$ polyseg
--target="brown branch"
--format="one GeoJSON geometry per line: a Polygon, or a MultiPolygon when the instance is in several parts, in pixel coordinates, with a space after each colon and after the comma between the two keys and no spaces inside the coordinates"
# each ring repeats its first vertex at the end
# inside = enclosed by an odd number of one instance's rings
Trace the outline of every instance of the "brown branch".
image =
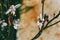
{"type": "Polygon", "coordinates": [[[10,27],[11,24],[10,19],[10,15],[8,18],[8,24],[10,27]]]}

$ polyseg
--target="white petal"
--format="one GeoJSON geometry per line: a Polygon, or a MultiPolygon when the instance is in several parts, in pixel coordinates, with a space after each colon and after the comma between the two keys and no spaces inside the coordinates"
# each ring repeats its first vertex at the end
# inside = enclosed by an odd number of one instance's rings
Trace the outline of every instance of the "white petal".
{"type": "Polygon", "coordinates": [[[7,23],[3,22],[2,26],[7,26],[7,23]]]}
{"type": "Polygon", "coordinates": [[[17,8],[21,6],[21,4],[18,4],[14,7],[17,8]]]}
{"type": "Polygon", "coordinates": [[[17,29],[18,25],[19,24],[14,24],[14,28],[17,29]]]}
{"type": "Polygon", "coordinates": [[[15,15],[15,11],[12,11],[13,15],[15,15]]]}
{"type": "Polygon", "coordinates": [[[38,23],[40,22],[38,20],[37,24],[41,30],[42,24],[43,23],[38,23]]]}
{"type": "Polygon", "coordinates": [[[13,11],[17,10],[16,9],[14,5],[11,6],[13,11]]]}
{"type": "Polygon", "coordinates": [[[17,29],[16,25],[15,27],[14,25],[14,29],[17,29]]]}
{"type": "Polygon", "coordinates": [[[7,10],[6,14],[7,14],[12,10],[10,9],[8,10],[7,10]]]}

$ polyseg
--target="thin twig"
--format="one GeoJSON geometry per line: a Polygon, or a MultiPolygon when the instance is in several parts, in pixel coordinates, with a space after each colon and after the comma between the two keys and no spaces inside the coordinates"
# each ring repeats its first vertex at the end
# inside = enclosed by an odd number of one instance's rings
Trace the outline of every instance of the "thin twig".
{"type": "MultiPolygon", "coordinates": [[[[34,40],[38,38],[42,33],[43,29],[39,30],[39,31],[32,40],[34,40]]],[[[43,25],[42,26],[43,28],[43,25]]]]}
{"type": "Polygon", "coordinates": [[[56,24],[60,22],[60,20],[57,22],[48,26],[49,22],[50,23],[60,15],[60,11],[58,14],[49,21],[48,22],[46,25],[46,26],[43,25],[41,26],[45,28],[43,28],[40,30],[39,31],[36,35],[32,40],[37,39],[41,34],[43,30],[56,24]]]}
{"type": "Polygon", "coordinates": [[[44,7],[43,9],[44,6],[42,4],[42,18],[44,18],[43,12],[44,10],[43,11],[44,7]]]}
{"type": "Polygon", "coordinates": [[[44,29],[48,26],[48,24],[52,22],[54,19],[58,18],[59,14],[60,16],[60,11],[58,14],[49,21],[48,22],[45,26],[44,29]]]}
{"type": "MultiPolygon", "coordinates": [[[[52,26],[60,22],[60,20],[56,22],[44,28],[43,28],[40,30],[39,31],[37,34],[32,40],[36,39],[41,35],[43,30],[52,26]]],[[[44,25],[41,26],[44,27],[44,25]]]]}
{"type": "Polygon", "coordinates": [[[45,29],[50,27],[60,22],[60,20],[46,27],[45,29]]]}

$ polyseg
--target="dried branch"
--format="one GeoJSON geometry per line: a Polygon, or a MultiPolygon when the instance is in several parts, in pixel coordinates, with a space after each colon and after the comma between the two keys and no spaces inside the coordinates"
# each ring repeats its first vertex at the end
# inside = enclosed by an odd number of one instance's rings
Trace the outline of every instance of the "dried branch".
{"type": "Polygon", "coordinates": [[[46,27],[45,29],[50,27],[60,22],[60,20],[46,27]]]}
{"type": "MultiPolygon", "coordinates": [[[[43,29],[39,30],[39,31],[32,40],[34,40],[38,38],[42,33],[43,29]]],[[[42,26],[43,28],[43,25],[42,26]]]]}
{"type": "Polygon", "coordinates": [[[37,39],[41,34],[43,30],[52,26],[60,22],[60,20],[48,26],[49,22],[50,23],[60,15],[60,11],[58,14],[49,21],[47,23],[45,27],[44,24],[41,26],[45,28],[41,28],[41,30],[39,30],[39,31],[36,35],[32,40],[37,39]]]}
{"type": "Polygon", "coordinates": [[[11,26],[10,15],[8,18],[8,25],[11,26]]]}
{"type": "Polygon", "coordinates": [[[58,14],[49,21],[47,23],[44,28],[44,29],[48,27],[48,23],[49,25],[54,19],[58,18],[59,14],[60,16],[60,11],[58,14]]]}

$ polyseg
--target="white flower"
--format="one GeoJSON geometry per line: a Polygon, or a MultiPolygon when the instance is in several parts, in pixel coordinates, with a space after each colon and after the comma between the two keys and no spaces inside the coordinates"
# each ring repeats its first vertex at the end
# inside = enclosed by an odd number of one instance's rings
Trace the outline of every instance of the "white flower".
{"type": "Polygon", "coordinates": [[[4,22],[6,20],[1,20],[4,22]]]}
{"type": "Polygon", "coordinates": [[[41,30],[42,24],[42,22],[41,24],[38,20],[37,23],[37,24],[41,30]]]}
{"type": "Polygon", "coordinates": [[[42,19],[41,15],[40,17],[38,16],[37,20],[38,19],[37,24],[39,26],[40,30],[42,26],[42,23],[43,23],[44,19],[42,19]],[[41,18],[40,17],[41,17],[41,18]]]}
{"type": "Polygon", "coordinates": [[[0,20],[0,24],[4,22],[6,20],[0,20]]]}
{"type": "Polygon", "coordinates": [[[19,19],[15,20],[14,20],[13,24],[16,24],[14,23],[18,24],[19,23],[19,19]]]}
{"type": "Polygon", "coordinates": [[[18,26],[18,25],[19,24],[14,24],[13,28],[14,27],[16,30],[18,26]]]}
{"type": "Polygon", "coordinates": [[[19,19],[15,20],[14,19],[13,25],[15,26],[12,26],[16,29],[17,29],[19,21],[19,19]]]}
{"type": "Polygon", "coordinates": [[[5,13],[8,14],[9,14],[9,12],[13,13],[14,16],[16,9],[14,5],[12,5],[11,7],[10,5],[10,9],[5,13]]]}
{"type": "Polygon", "coordinates": [[[3,22],[1,26],[3,27],[8,25],[6,24],[8,23],[3,22]]]}
{"type": "Polygon", "coordinates": [[[11,9],[10,9],[5,13],[8,14],[9,14],[10,11],[11,13],[11,9]]]}
{"type": "Polygon", "coordinates": [[[14,7],[17,8],[21,6],[21,4],[18,4],[14,7]]]}
{"type": "Polygon", "coordinates": [[[17,4],[16,6],[12,5],[11,5],[9,10],[7,10],[6,14],[10,14],[8,13],[10,12],[14,15],[17,8],[21,6],[21,4],[17,4]]]}

